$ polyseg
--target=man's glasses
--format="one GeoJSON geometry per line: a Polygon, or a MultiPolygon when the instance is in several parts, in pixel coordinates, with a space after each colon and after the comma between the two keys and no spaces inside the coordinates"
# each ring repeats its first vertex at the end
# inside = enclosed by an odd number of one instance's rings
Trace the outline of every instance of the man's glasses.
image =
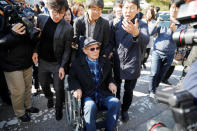
{"type": "Polygon", "coordinates": [[[52,14],[56,16],[56,15],[60,14],[58,15],[64,15],[66,13],[64,11],[58,12],[59,11],[52,10],[52,14]]]}
{"type": "Polygon", "coordinates": [[[95,47],[97,48],[90,48],[89,50],[93,52],[93,51],[98,50],[100,50],[100,47],[95,47]]]}

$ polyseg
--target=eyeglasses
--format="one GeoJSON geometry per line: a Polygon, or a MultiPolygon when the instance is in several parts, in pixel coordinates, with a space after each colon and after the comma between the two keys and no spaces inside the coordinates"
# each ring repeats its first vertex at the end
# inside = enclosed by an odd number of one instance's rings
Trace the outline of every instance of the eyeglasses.
{"type": "Polygon", "coordinates": [[[95,47],[97,48],[90,48],[89,50],[93,52],[93,51],[98,50],[100,50],[100,47],[95,47]]]}
{"type": "Polygon", "coordinates": [[[66,13],[64,11],[58,12],[59,11],[52,10],[52,14],[56,16],[56,15],[60,14],[58,15],[64,15],[66,13]]]}

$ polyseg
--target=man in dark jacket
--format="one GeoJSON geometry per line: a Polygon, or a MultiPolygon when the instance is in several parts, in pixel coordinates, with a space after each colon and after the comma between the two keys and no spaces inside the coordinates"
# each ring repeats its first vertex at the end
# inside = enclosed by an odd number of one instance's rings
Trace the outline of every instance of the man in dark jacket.
{"type": "Polygon", "coordinates": [[[77,18],[74,23],[73,28],[74,26],[74,41],[78,46],[78,54],[79,56],[82,52],[83,44],[84,39],[90,37],[102,43],[101,48],[101,55],[108,56],[109,54],[108,50],[107,52],[107,48],[109,41],[109,32],[110,30],[108,21],[102,18],[101,15],[102,10],[104,6],[104,4],[103,0],[86,0],[87,13],[82,17],[77,18]]]}
{"type": "Polygon", "coordinates": [[[65,94],[64,89],[64,81],[65,71],[66,73],[65,66],[66,68],[70,57],[70,53],[71,49],[70,49],[73,36],[73,29],[71,25],[65,21],[63,17],[64,17],[65,12],[68,8],[68,4],[66,0],[47,0],[46,3],[47,8],[48,6],[50,16],[46,15],[39,15],[38,18],[37,23],[37,27],[41,29],[42,30],[42,34],[40,39],[40,43],[38,45],[37,52],[34,53],[32,58],[35,64],[39,63],[38,68],[39,80],[45,95],[48,100],[47,104],[48,108],[52,108],[54,106],[53,99],[53,94],[50,89],[50,77],[52,73],[53,75],[53,80],[56,97],[56,106],[55,104],[56,112],[56,120],[61,120],[62,118],[62,110],[64,99],[65,94]],[[38,55],[39,57],[39,62],[38,59],[38,55]]]}
{"type": "Polygon", "coordinates": [[[137,0],[124,0],[123,5],[122,11],[123,13],[123,18],[117,24],[112,26],[110,44],[112,48],[113,46],[114,52],[114,68],[115,80],[118,86],[117,95],[117,96],[120,100],[120,91],[122,79],[125,79],[125,83],[124,88],[125,90],[123,98],[122,111],[121,110],[122,120],[125,121],[129,121],[128,110],[131,104],[133,95],[133,90],[135,87],[137,80],[137,79],[140,75],[141,63],[143,52],[147,45],[149,41],[148,27],[146,23],[141,21],[142,20],[137,20],[137,14],[139,10],[139,1],[137,0]]]}
{"type": "MultiPolygon", "coordinates": [[[[11,99],[14,111],[17,117],[23,122],[28,122],[30,121],[30,117],[28,113],[38,113],[39,109],[32,107],[31,103],[31,99],[32,77],[32,61],[31,57],[33,52],[33,46],[32,42],[29,38],[26,33],[25,26],[22,25],[24,24],[18,23],[10,30],[10,28],[3,27],[1,31],[0,32],[0,57],[1,55],[0,67],[4,72],[5,76],[11,95],[11,99]]],[[[4,25],[4,21],[0,21],[0,23],[4,25]]],[[[4,17],[4,13],[0,15],[4,17]]]]}
{"type": "Polygon", "coordinates": [[[96,131],[95,118],[96,111],[102,109],[103,107],[107,109],[107,113],[106,128],[107,131],[113,131],[117,121],[120,104],[119,100],[112,95],[115,94],[117,89],[113,81],[112,74],[112,68],[110,62],[107,58],[103,58],[102,56],[99,57],[101,43],[91,38],[87,38],[84,43],[84,46],[83,51],[85,54],[74,61],[71,68],[69,76],[69,84],[70,90],[72,90],[75,92],[73,94],[75,98],[81,99],[81,96],[84,103],[83,111],[84,109],[84,116],[86,128],[87,131],[96,131]]]}
{"type": "MultiPolygon", "coordinates": [[[[8,89],[7,84],[3,70],[1,69],[2,67],[1,68],[1,63],[0,61],[0,84],[1,82],[0,87],[0,91],[1,89],[0,93],[0,97],[3,101],[4,102],[8,104],[9,105],[11,105],[11,100],[10,98],[8,89]]],[[[8,33],[4,33],[6,32],[4,30],[5,23],[4,22],[5,17],[4,19],[4,9],[1,5],[0,8],[0,24],[1,22],[0,29],[0,38],[4,37],[4,35],[8,33]]],[[[1,54],[0,52],[0,58],[2,58],[2,53],[3,55],[3,49],[2,51],[0,46],[0,51],[1,52],[2,52],[1,54]]],[[[2,44],[1,39],[0,41],[0,45],[2,44]]]]}

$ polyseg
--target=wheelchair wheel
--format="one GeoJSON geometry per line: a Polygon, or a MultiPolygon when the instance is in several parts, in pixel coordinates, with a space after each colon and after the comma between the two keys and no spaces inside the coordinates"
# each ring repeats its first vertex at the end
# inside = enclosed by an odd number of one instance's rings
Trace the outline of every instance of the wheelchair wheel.
{"type": "Polygon", "coordinates": [[[75,116],[76,120],[75,125],[75,131],[84,131],[84,121],[82,115],[81,105],[81,101],[79,101],[75,99],[75,106],[76,104],[75,109],[75,116]]]}
{"type": "Polygon", "coordinates": [[[65,107],[66,121],[66,125],[71,127],[73,130],[78,131],[82,131],[83,129],[83,121],[81,115],[81,102],[76,100],[72,95],[70,91],[69,92],[67,87],[65,90],[66,90],[65,97],[65,107]]]}
{"type": "Polygon", "coordinates": [[[66,88],[65,97],[65,109],[66,119],[66,123],[67,125],[72,127],[73,118],[74,116],[73,111],[72,100],[70,90],[69,92],[66,88]]]}

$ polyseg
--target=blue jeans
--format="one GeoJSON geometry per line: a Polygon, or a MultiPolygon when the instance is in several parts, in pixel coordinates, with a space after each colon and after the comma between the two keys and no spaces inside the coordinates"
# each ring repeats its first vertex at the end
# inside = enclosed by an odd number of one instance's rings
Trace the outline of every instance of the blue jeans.
{"type": "Polygon", "coordinates": [[[151,71],[150,78],[149,89],[149,93],[155,93],[156,89],[159,85],[159,84],[162,80],[172,63],[174,56],[174,54],[170,55],[166,56],[168,55],[162,55],[158,53],[155,50],[154,52],[153,50],[152,55],[151,71]]]}
{"type": "MultiPolygon", "coordinates": [[[[107,96],[109,97],[104,98],[101,103],[103,107],[105,107],[107,109],[106,120],[106,127],[105,127],[107,131],[113,131],[115,127],[116,123],[116,122],[118,119],[118,114],[120,106],[120,101],[116,98],[112,96],[107,96]]],[[[94,100],[93,99],[89,97],[85,97],[84,100],[84,115],[86,130],[89,131],[96,131],[96,114],[99,109],[96,104],[94,100]]]]}

